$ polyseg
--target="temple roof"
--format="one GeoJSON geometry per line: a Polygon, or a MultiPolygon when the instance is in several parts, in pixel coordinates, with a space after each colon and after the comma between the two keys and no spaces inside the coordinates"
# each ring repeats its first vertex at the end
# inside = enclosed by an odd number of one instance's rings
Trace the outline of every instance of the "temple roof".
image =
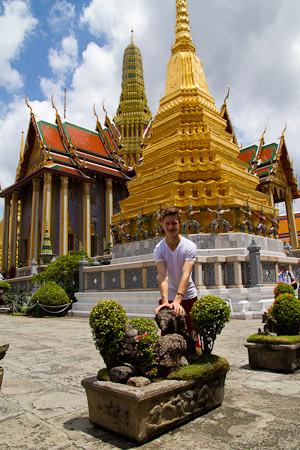
{"type": "Polygon", "coordinates": [[[300,198],[300,193],[297,184],[297,177],[294,176],[293,169],[293,165],[288,154],[285,141],[283,133],[280,138],[265,145],[263,135],[260,141],[249,146],[240,149],[240,152],[238,158],[248,164],[248,170],[259,178],[260,186],[269,183],[276,185],[276,182],[284,176],[286,183],[291,189],[293,198],[300,198]]]}
{"type": "Polygon", "coordinates": [[[122,163],[114,154],[117,154],[119,144],[115,141],[115,137],[108,128],[101,129],[101,134],[98,130],[93,131],[62,120],[56,113],[56,124],[41,120],[37,122],[34,115],[31,110],[31,117],[26,140],[25,147],[21,149],[19,165],[17,171],[15,184],[3,190],[1,194],[5,194],[26,182],[35,176],[46,170],[73,178],[81,179],[82,181],[93,182],[93,175],[97,174],[105,177],[126,180],[135,174],[133,171],[130,172],[123,170],[122,163]]]}

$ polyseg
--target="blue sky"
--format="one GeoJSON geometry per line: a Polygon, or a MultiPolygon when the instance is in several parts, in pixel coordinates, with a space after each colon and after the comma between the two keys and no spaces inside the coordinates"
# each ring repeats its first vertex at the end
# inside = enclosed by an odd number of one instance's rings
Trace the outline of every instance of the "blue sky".
{"type": "MultiPolygon", "coordinates": [[[[132,27],[136,44],[142,52],[147,99],[154,116],[161,97],[164,93],[166,69],[174,39],[175,17],[175,0],[88,0],[82,1],[60,0],[3,0],[0,5],[0,181],[3,189],[13,184],[18,164],[22,130],[26,136],[29,120],[29,111],[25,102],[25,94],[38,119],[55,122],[55,115],[50,101],[53,94],[55,105],[63,118],[64,87],[67,87],[67,120],[79,125],[94,129],[95,123],[93,108],[94,103],[101,121],[105,117],[101,107],[104,99],[107,112],[112,119],[118,106],[121,87],[122,63],[123,53],[130,40],[132,27]]],[[[197,55],[201,58],[210,92],[220,108],[227,93],[227,84],[231,85],[230,96],[227,103],[239,144],[247,145],[259,140],[266,124],[266,143],[279,138],[287,120],[286,143],[297,176],[300,172],[299,142],[300,92],[300,1],[293,0],[188,0],[192,38],[196,48],[197,55]]],[[[0,219],[3,214],[3,200],[0,204],[0,219]]],[[[300,211],[300,205],[295,201],[295,209],[300,211]]]]}

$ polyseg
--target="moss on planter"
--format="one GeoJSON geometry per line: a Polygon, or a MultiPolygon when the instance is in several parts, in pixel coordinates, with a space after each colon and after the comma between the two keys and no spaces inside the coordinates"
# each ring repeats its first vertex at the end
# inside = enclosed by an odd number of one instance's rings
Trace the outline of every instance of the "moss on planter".
{"type": "Polygon", "coordinates": [[[300,343],[300,335],[289,335],[283,336],[285,335],[275,336],[270,336],[258,334],[254,334],[248,337],[247,342],[256,343],[269,344],[278,345],[280,344],[291,345],[300,343]]]}
{"type": "Polygon", "coordinates": [[[97,379],[101,381],[110,381],[110,376],[109,372],[107,368],[102,368],[104,369],[100,369],[97,374],[97,379]]]}
{"type": "Polygon", "coordinates": [[[196,380],[200,378],[204,379],[214,374],[220,373],[229,370],[229,364],[227,360],[219,356],[213,355],[200,355],[197,364],[193,364],[188,366],[182,367],[168,375],[167,379],[186,380],[196,380]]]}

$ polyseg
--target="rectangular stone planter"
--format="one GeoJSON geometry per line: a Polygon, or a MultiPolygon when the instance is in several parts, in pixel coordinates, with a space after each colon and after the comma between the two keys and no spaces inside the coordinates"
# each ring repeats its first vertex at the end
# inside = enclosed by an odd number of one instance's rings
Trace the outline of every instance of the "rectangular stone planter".
{"type": "Polygon", "coordinates": [[[205,380],[189,381],[165,380],[141,387],[135,387],[107,381],[100,381],[95,377],[83,379],[82,384],[86,390],[89,410],[89,420],[94,424],[104,429],[122,436],[132,441],[139,443],[144,442],[179,425],[207,412],[221,405],[224,395],[224,384],[227,371],[213,375],[205,380]]]}
{"type": "Polygon", "coordinates": [[[287,373],[292,372],[300,367],[300,344],[289,345],[279,344],[248,343],[244,344],[248,349],[249,365],[255,369],[263,369],[287,373]]]}
{"type": "MultiPolygon", "coordinates": [[[[0,360],[3,359],[9,347],[9,344],[0,342],[0,360]]],[[[2,385],[4,369],[0,366],[0,390],[2,385]]]]}

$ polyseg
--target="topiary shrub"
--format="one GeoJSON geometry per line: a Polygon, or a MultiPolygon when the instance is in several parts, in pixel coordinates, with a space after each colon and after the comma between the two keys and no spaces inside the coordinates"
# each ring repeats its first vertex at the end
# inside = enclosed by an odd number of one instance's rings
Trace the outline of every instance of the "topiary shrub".
{"type": "Polygon", "coordinates": [[[281,294],[276,297],[271,308],[269,308],[268,313],[272,315],[277,322],[278,331],[278,335],[296,335],[300,334],[300,301],[294,295],[286,294],[281,294]]]}
{"type": "Polygon", "coordinates": [[[89,318],[89,323],[91,327],[95,344],[99,351],[109,371],[117,361],[117,356],[121,342],[125,335],[125,328],[127,321],[126,313],[123,307],[113,300],[99,301],[92,309],[89,318]]]}
{"type": "Polygon", "coordinates": [[[158,334],[159,330],[158,325],[153,320],[140,317],[141,318],[134,318],[129,321],[129,325],[137,329],[140,335],[145,334],[150,335],[152,338],[154,342],[156,342],[159,336],[158,334]]]}
{"type": "Polygon", "coordinates": [[[203,354],[211,354],[217,334],[221,333],[222,330],[225,325],[230,319],[230,307],[226,302],[219,297],[210,295],[199,298],[194,304],[190,313],[194,329],[199,334],[201,349],[203,354]]]}
{"type": "Polygon", "coordinates": [[[155,378],[157,375],[157,366],[158,364],[155,357],[156,357],[154,350],[154,343],[158,339],[154,339],[151,335],[146,333],[147,334],[142,334],[137,337],[136,348],[136,357],[135,366],[137,371],[139,375],[145,376],[151,379],[155,378]]]}
{"type": "Polygon", "coordinates": [[[5,292],[9,290],[10,290],[11,287],[10,284],[4,281],[0,281],[0,290],[1,290],[5,292]]]}
{"type": "Polygon", "coordinates": [[[10,284],[4,281],[0,281],[0,305],[3,305],[4,303],[4,293],[7,292],[11,288],[10,284]]]}
{"type": "MultiPolygon", "coordinates": [[[[70,300],[67,294],[63,288],[53,281],[48,281],[39,288],[32,297],[28,305],[26,313],[31,315],[36,313],[37,306],[31,307],[34,305],[39,304],[38,309],[38,315],[41,316],[49,315],[53,315],[57,316],[60,305],[65,305],[70,303],[70,300]],[[57,306],[57,309],[44,309],[42,305],[52,307],[57,306]]],[[[65,315],[69,308],[67,308],[59,314],[61,315],[65,315]]]]}
{"type": "Polygon", "coordinates": [[[289,294],[294,296],[295,294],[294,288],[290,285],[286,283],[278,283],[274,289],[274,293],[275,299],[279,296],[277,295],[285,294],[289,294]]]}

